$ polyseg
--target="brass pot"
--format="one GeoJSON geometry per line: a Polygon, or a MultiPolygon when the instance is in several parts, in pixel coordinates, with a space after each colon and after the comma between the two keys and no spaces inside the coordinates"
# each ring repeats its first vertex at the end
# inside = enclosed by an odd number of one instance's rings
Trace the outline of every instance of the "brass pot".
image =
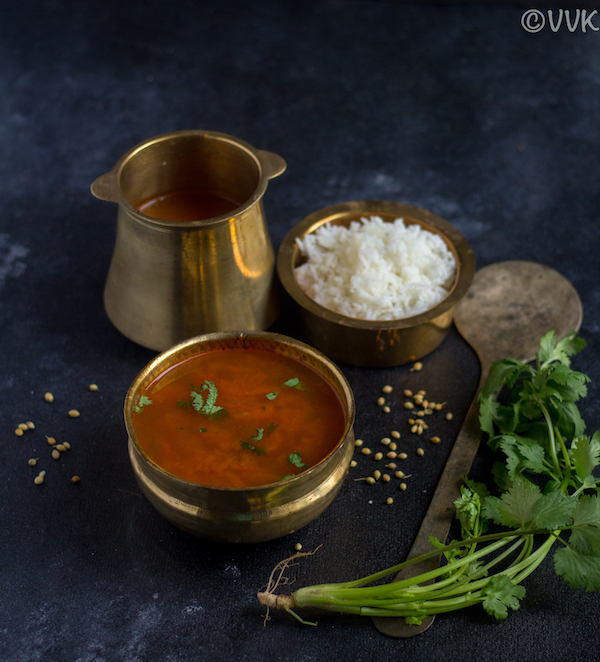
{"type": "Polygon", "coordinates": [[[261,200],[269,180],[285,171],[285,161],[274,153],[256,149],[238,138],[211,131],[188,130],[159,135],[130,149],[109,172],[94,181],[90,189],[97,198],[118,203],[118,220],[115,247],[104,291],[105,309],[112,322],[125,336],[146,347],[161,351],[186,338],[202,333],[240,329],[263,330],[272,325],[281,308],[274,278],[275,257],[266,224],[261,200]],[[181,221],[160,220],[144,214],[137,208],[144,201],[175,191],[202,186],[226,198],[244,202],[230,213],[205,220],[181,221]]]}
{"type": "Polygon", "coordinates": [[[444,340],[453,322],[453,308],[468,291],[475,273],[475,259],[469,244],[456,229],[445,220],[426,210],[407,204],[384,201],[353,201],[322,209],[310,215],[290,230],[279,248],[277,268],[280,279],[287,292],[298,306],[304,336],[308,342],[335,360],[363,367],[388,367],[408,363],[429,354],[444,340]],[[440,235],[455,257],[457,266],[455,279],[446,297],[431,309],[415,316],[390,321],[374,321],[351,318],[325,308],[314,301],[302,290],[295,277],[294,270],[304,260],[296,243],[296,238],[302,238],[327,223],[349,225],[352,221],[371,216],[378,216],[388,223],[402,217],[406,224],[418,224],[426,230],[440,235]]]}
{"type": "Polygon", "coordinates": [[[355,406],[352,391],[345,377],[336,365],[315,349],[295,339],[269,332],[209,333],[187,340],[159,355],[144,368],[132,383],[125,400],[124,411],[125,424],[129,438],[129,455],[135,476],[143,492],[158,512],[180,529],[203,538],[231,542],[256,543],[287,535],[308,524],[323,512],[337,494],[347,474],[354,449],[353,425],[355,414],[355,406]],[[167,472],[151,460],[141,448],[132,423],[133,409],[143,391],[163,372],[184,359],[202,352],[229,347],[250,347],[271,350],[294,358],[312,367],[331,383],[339,395],[346,414],[346,424],[342,437],[329,455],[316,465],[294,478],[268,485],[248,488],[221,488],[205,486],[181,479],[167,472]]]}

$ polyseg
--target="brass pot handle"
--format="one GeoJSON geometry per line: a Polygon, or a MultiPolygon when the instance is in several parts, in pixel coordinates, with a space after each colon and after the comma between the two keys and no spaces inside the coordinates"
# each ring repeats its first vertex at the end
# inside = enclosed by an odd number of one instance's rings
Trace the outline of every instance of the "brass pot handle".
{"type": "Polygon", "coordinates": [[[276,153],[264,150],[257,150],[258,155],[263,171],[268,179],[271,179],[280,175],[286,170],[287,166],[286,161],[276,153]]]}
{"type": "Polygon", "coordinates": [[[93,182],[90,188],[93,195],[101,200],[112,202],[118,202],[118,196],[115,173],[113,170],[100,176],[93,182]]]}

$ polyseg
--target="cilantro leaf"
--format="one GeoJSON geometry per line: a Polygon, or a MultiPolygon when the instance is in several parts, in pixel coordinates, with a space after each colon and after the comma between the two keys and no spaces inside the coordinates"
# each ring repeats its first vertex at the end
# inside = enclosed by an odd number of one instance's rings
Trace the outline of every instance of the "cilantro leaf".
{"type": "Polygon", "coordinates": [[[588,591],[600,591],[600,553],[590,554],[584,554],[572,547],[563,547],[555,552],[554,557],[554,564],[556,573],[562,576],[571,588],[582,588],[588,591]]]}
{"type": "Polygon", "coordinates": [[[582,496],[577,503],[574,509],[573,516],[573,524],[571,528],[571,535],[568,542],[579,551],[585,554],[600,553],[600,496],[597,494],[592,496],[582,496]]]}
{"type": "Polygon", "coordinates": [[[534,505],[542,496],[539,488],[532,483],[524,481],[516,481],[507,492],[502,495],[499,507],[499,511],[504,522],[508,526],[512,528],[520,528],[525,527],[533,521],[534,517],[534,505]]]}
{"type": "Polygon", "coordinates": [[[583,481],[587,477],[592,474],[593,469],[600,464],[600,430],[594,434],[591,440],[586,436],[579,436],[574,438],[571,445],[571,450],[570,454],[573,466],[578,477],[583,481]]]}
{"type": "Polygon", "coordinates": [[[564,494],[561,490],[557,489],[541,496],[535,503],[532,510],[534,522],[534,526],[547,529],[554,529],[565,526],[571,523],[573,512],[577,504],[576,500],[564,494]]]}
{"type": "Polygon", "coordinates": [[[297,451],[295,451],[288,456],[288,459],[290,463],[300,468],[307,466],[302,461],[301,454],[297,451]]]}
{"type": "Polygon", "coordinates": [[[255,436],[251,436],[250,438],[256,441],[260,441],[263,437],[264,428],[260,428],[259,430],[257,427],[257,433],[255,436]]]}
{"type": "Polygon", "coordinates": [[[284,383],[284,385],[291,388],[296,387],[299,385],[300,381],[297,377],[289,380],[284,383]]]}
{"type": "Polygon", "coordinates": [[[508,614],[508,607],[514,610],[519,609],[520,605],[519,601],[525,596],[525,589],[523,586],[514,584],[508,575],[504,574],[500,574],[491,578],[483,590],[483,592],[486,597],[483,602],[484,609],[491,615],[500,620],[505,619],[508,614]]]}
{"type": "Polygon", "coordinates": [[[543,368],[550,363],[555,361],[561,363],[566,366],[570,366],[570,357],[576,354],[586,346],[586,342],[572,331],[564,338],[557,343],[555,331],[551,330],[544,335],[540,341],[540,347],[537,354],[537,358],[543,368]]]}
{"type": "Polygon", "coordinates": [[[141,395],[138,402],[138,405],[134,407],[135,414],[136,413],[141,413],[144,407],[149,405],[152,404],[152,400],[147,397],[148,396],[142,395],[141,395]]]}
{"type": "Polygon", "coordinates": [[[273,391],[275,392],[267,393],[265,397],[270,400],[274,400],[277,397],[278,393],[277,391],[273,391]]]}

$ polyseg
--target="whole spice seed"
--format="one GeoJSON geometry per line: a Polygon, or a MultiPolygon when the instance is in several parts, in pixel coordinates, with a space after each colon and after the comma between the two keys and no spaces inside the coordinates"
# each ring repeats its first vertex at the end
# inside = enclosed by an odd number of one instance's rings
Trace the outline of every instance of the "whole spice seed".
{"type": "Polygon", "coordinates": [[[393,504],[393,499],[392,497],[388,497],[386,500],[386,504],[389,505],[393,504]]]}
{"type": "Polygon", "coordinates": [[[60,452],[65,452],[67,449],[64,444],[59,444],[55,446],[56,450],[60,452]]]}
{"type": "Polygon", "coordinates": [[[37,463],[37,458],[32,458],[28,460],[28,465],[31,466],[35,466],[37,463]]]}
{"type": "Polygon", "coordinates": [[[51,403],[54,401],[54,397],[52,393],[51,392],[47,392],[44,394],[44,398],[46,402],[51,403]]]}
{"type": "Polygon", "coordinates": [[[417,455],[422,456],[424,455],[424,449],[420,447],[418,449],[417,447],[416,453],[417,455]]]}
{"type": "Polygon", "coordinates": [[[404,478],[405,476],[404,472],[400,471],[396,471],[394,475],[395,475],[396,478],[404,478]]]}
{"type": "Polygon", "coordinates": [[[46,436],[49,445],[55,445],[56,443],[56,439],[52,437],[46,436]]]}
{"type": "Polygon", "coordinates": [[[403,406],[404,406],[404,408],[409,410],[414,409],[414,405],[412,402],[408,401],[406,401],[403,406]]]}
{"type": "Polygon", "coordinates": [[[396,451],[397,449],[397,444],[395,442],[391,442],[389,445],[389,449],[392,451],[396,451]]]}
{"type": "Polygon", "coordinates": [[[63,445],[66,450],[67,448],[67,450],[71,448],[71,446],[69,442],[66,441],[61,444],[63,445]]]}
{"type": "Polygon", "coordinates": [[[22,431],[26,431],[29,429],[26,423],[20,423],[19,425],[18,423],[18,428],[22,430],[22,431]]]}
{"type": "Polygon", "coordinates": [[[393,430],[391,433],[391,437],[395,439],[399,439],[401,436],[400,432],[393,430]]]}
{"type": "Polygon", "coordinates": [[[390,481],[390,477],[389,474],[383,474],[382,477],[382,481],[384,482],[388,482],[390,481]]]}
{"type": "Polygon", "coordinates": [[[413,394],[411,390],[407,389],[405,389],[403,393],[406,397],[412,397],[413,394]]]}
{"type": "Polygon", "coordinates": [[[93,383],[89,385],[89,390],[92,391],[96,391],[98,390],[98,386],[94,383],[93,383]]]}
{"type": "Polygon", "coordinates": [[[354,443],[355,446],[358,447],[359,447],[363,445],[363,440],[361,439],[356,439],[354,443]]]}
{"type": "Polygon", "coordinates": [[[449,412],[450,413],[447,413],[445,417],[447,421],[448,420],[452,420],[453,418],[453,414],[449,412]]]}
{"type": "Polygon", "coordinates": [[[441,403],[436,403],[434,408],[435,408],[436,411],[440,411],[443,407],[443,404],[441,403]]]}
{"type": "Polygon", "coordinates": [[[393,387],[390,385],[386,385],[382,388],[382,392],[388,394],[392,392],[393,391],[393,387]]]}
{"type": "Polygon", "coordinates": [[[381,476],[381,471],[379,470],[375,470],[373,473],[373,478],[378,481],[381,476]]]}
{"type": "Polygon", "coordinates": [[[383,457],[383,453],[381,452],[377,452],[374,456],[374,460],[380,461],[383,457]]]}
{"type": "Polygon", "coordinates": [[[381,439],[381,444],[385,445],[389,445],[391,443],[391,439],[389,437],[385,437],[381,439]]]}
{"type": "Polygon", "coordinates": [[[300,551],[302,548],[302,544],[300,543],[296,543],[294,547],[295,551],[300,551]]]}
{"type": "Polygon", "coordinates": [[[77,483],[80,482],[80,477],[76,475],[72,477],[71,480],[73,483],[77,483]]]}
{"type": "Polygon", "coordinates": [[[34,478],[34,484],[39,485],[43,483],[44,481],[44,476],[40,475],[39,475],[34,478]]]}
{"type": "Polygon", "coordinates": [[[414,400],[415,404],[421,405],[423,402],[423,396],[418,394],[414,397],[414,400]]]}
{"type": "Polygon", "coordinates": [[[397,465],[395,463],[391,462],[386,465],[386,469],[387,468],[391,470],[395,470],[397,467],[397,465]]]}
{"type": "Polygon", "coordinates": [[[356,460],[352,460],[350,464],[351,467],[355,467],[357,466],[357,462],[356,460]]]}
{"type": "Polygon", "coordinates": [[[406,483],[402,482],[401,484],[400,482],[399,488],[401,491],[405,491],[407,488],[407,487],[406,483]]]}
{"type": "Polygon", "coordinates": [[[368,485],[369,484],[374,484],[376,482],[374,477],[370,476],[365,479],[368,485]]]}
{"type": "Polygon", "coordinates": [[[78,410],[72,409],[73,410],[69,410],[68,415],[71,417],[76,418],[80,416],[80,414],[78,410]]]}
{"type": "Polygon", "coordinates": [[[398,459],[399,459],[403,460],[407,458],[407,454],[403,452],[397,455],[398,459]]]}
{"type": "Polygon", "coordinates": [[[386,405],[385,404],[385,398],[381,397],[379,397],[377,401],[377,405],[380,406],[386,405]]]}
{"type": "Polygon", "coordinates": [[[398,455],[395,451],[391,451],[387,453],[386,457],[389,459],[395,459],[399,456],[398,455]]]}
{"type": "Polygon", "coordinates": [[[60,457],[60,453],[58,450],[54,449],[51,454],[53,459],[59,459],[60,457]]]}
{"type": "Polygon", "coordinates": [[[440,439],[438,436],[435,436],[431,437],[430,441],[435,444],[439,444],[441,440],[440,439]]]}
{"type": "Polygon", "coordinates": [[[418,429],[419,431],[419,426],[415,424],[411,426],[411,433],[417,433],[418,429]]]}
{"type": "Polygon", "coordinates": [[[15,435],[18,436],[23,436],[24,433],[22,429],[18,427],[15,430],[15,435]]]}
{"type": "Polygon", "coordinates": [[[423,366],[424,365],[420,362],[416,362],[413,366],[411,370],[415,371],[419,371],[422,370],[423,366]]]}
{"type": "Polygon", "coordinates": [[[382,410],[385,413],[390,413],[391,410],[389,406],[388,407],[387,405],[383,407],[382,410]]]}
{"type": "Polygon", "coordinates": [[[368,448],[365,447],[361,449],[361,453],[364,455],[369,455],[373,452],[368,448]]]}
{"type": "Polygon", "coordinates": [[[35,425],[32,421],[28,421],[26,424],[27,428],[30,429],[35,429],[35,425]]]}

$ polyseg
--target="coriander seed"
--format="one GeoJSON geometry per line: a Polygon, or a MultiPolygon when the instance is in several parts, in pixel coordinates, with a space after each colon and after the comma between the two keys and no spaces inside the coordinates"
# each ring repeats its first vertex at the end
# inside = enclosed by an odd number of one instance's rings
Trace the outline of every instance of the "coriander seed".
{"type": "Polygon", "coordinates": [[[374,460],[380,461],[383,457],[383,453],[381,452],[377,452],[374,456],[374,460]]]}
{"type": "Polygon", "coordinates": [[[393,499],[392,497],[388,497],[386,500],[386,504],[389,505],[393,504],[393,499]]]}
{"type": "Polygon", "coordinates": [[[393,437],[395,439],[399,439],[401,436],[400,432],[399,432],[395,430],[391,432],[391,437],[393,437]]]}
{"type": "Polygon", "coordinates": [[[358,447],[359,447],[363,445],[363,440],[361,439],[356,439],[354,443],[355,446],[358,447]]]}
{"type": "Polygon", "coordinates": [[[98,386],[94,383],[93,383],[89,385],[89,390],[92,391],[96,391],[98,390],[98,386]]]}
{"type": "Polygon", "coordinates": [[[446,420],[452,420],[453,418],[453,414],[449,412],[445,415],[446,420]]]}
{"type": "Polygon", "coordinates": [[[294,547],[295,551],[300,551],[302,548],[302,544],[300,543],[296,543],[294,547]]]}
{"type": "Polygon", "coordinates": [[[44,394],[44,398],[46,402],[51,403],[54,401],[54,397],[52,393],[51,392],[47,392],[44,394]]]}
{"type": "Polygon", "coordinates": [[[364,455],[370,455],[372,451],[368,448],[365,447],[361,449],[361,453],[364,455]]]}
{"type": "Polygon", "coordinates": [[[23,436],[24,433],[22,429],[18,427],[15,430],[15,435],[18,436],[23,436]]]}
{"type": "Polygon", "coordinates": [[[80,414],[78,410],[72,409],[73,410],[69,410],[68,415],[73,418],[76,418],[80,416],[80,414]]]}
{"type": "Polygon", "coordinates": [[[417,362],[413,365],[412,370],[415,371],[421,371],[423,367],[423,365],[421,362],[417,362]]]}
{"type": "Polygon", "coordinates": [[[380,443],[384,445],[388,445],[391,443],[391,439],[387,437],[383,437],[385,438],[382,438],[380,443]]]}
{"type": "Polygon", "coordinates": [[[386,465],[386,469],[387,468],[391,470],[395,470],[397,467],[397,465],[395,463],[391,462],[386,465]]]}
{"type": "Polygon", "coordinates": [[[40,475],[39,475],[34,478],[34,484],[39,485],[43,483],[44,481],[44,476],[40,475]]]}
{"type": "Polygon", "coordinates": [[[405,389],[403,393],[405,397],[412,397],[413,394],[411,390],[407,389],[405,389]]]}
{"type": "Polygon", "coordinates": [[[76,483],[80,482],[80,477],[76,475],[71,478],[71,482],[76,483]]]}
{"type": "Polygon", "coordinates": [[[440,439],[438,436],[435,436],[431,437],[430,441],[435,444],[439,444],[441,440],[440,439]]]}
{"type": "Polygon", "coordinates": [[[386,394],[388,394],[392,392],[393,391],[393,387],[390,385],[386,385],[382,388],[382,392],[386,394]]]}
{"type": "Polygon", "coordinates": [[[351,467],[353,468],[357,466],[357,462],[356,460],[352,460],[350,464],[351,467]]]}
{"type": "Polygon", "coordinates": [[[407,458],[407,454],[403,452],[397,455],[398,459],[399,459],[403,460],[407,458]]]}
{"type": "Polygon", "coordinates": [[[407,488],[407,487],[406,483],[402,482],[401,484],[400,482],[399,488],[401,491],[405,491],[407,488]]]}
{"type": "Polygon", "coordinates": [[[27,423],[26,421],[26,425],[28,429],[35,429],[35,425],[32,421],[28,421],[27,423]]]}
{"type": "Polygon", "coordinates": [[[387,453],[386,457],[389,459],[395,459],[399,456],[398,455],[395,451],[391,451],[387,453]]]}
{"type": "Polygon", "coordinates": [[[32,458],[28,460],[28,465],[31,466],[35,466],[37,463],[37,458],[32,458]]]}
{"type": "Polygon", "coordinates": [[[375,483],[376,482],[374,477],[370,476],[365,479],[366,483],[371,485],[375,483]]]}
{"type": "Polygon", "coordinates": [[[379,470],[375,470],[373,473],[373,478],[378,481],[381,476],[381,471],[379,470]]]}
{"type": "Polygon", "coordinates": [[[58,450],[54,449],[51,454],[53,459],[55,459],[55,460],[60,458],[60,453],[58,450]]]}
{"type": "Polygon", "coordinates": [[[19,425],[18,423],[18,428],[22,430],[23,432],[28,430],[29,429],[26,423],[20,423],[19,425]]]}
{"type": "Polygon", "coordinates": [[[418,449],[417,447],[416,453],[417,455],[422,456],[424,455],[424,449],[420,447],[418,449]]]}
{"type": "Polygon", "coordinates": [[[391,442],[389,445],[389,449],[392,451],[396,451],[397,449],[397,444],[395,442],[391,442]]]}
{"type": "Polygon", "coordinates": [[[379,397],[377,401],[377,405],[380,406],[386,405],[385,404],[385,398],[381,397],[379,397]]]}
{"type": "Polygon", "coordinates": [[[404,472],[400,471],[396,471],[394,475],[395,475],[396,478],[404,478],[405,476],[404,472]]]}
{"type": "Polygon", "coordinates": [[[52,437],[46,436],[47,440],[49,445],[55,445],[56,443],[56,439],[52,437]]]}
{"type": "Polygon", "coordinates": [[[412,402],[408,401],[406,401],[403,406],[404,406],[404,408],[409,410],[414,409],[414,405],[412,402]]]}
{"type": "Polygon", "coordinates": [[[382,410],[385,413],[390,413],[391,410],[389,406],[388,407],[387,405],[383,407],[382,410]]]}
{"type": "Polygon", "coordinates": [[[383,474],[382,477],[382,481],[384,482],[388,482],[390,481],[390,477],[389,474],[383,474]]]}

